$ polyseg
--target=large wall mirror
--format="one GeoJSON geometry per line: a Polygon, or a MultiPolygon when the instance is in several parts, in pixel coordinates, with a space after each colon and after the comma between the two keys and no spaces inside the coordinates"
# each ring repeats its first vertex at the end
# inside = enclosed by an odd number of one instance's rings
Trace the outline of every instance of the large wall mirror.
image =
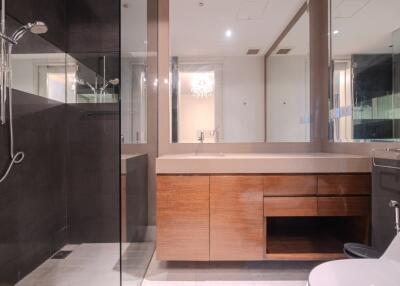
{"type": "Polygon", "coordinates": [[[170,0],[169,22],[170,26],[170,139],[171,143],[242,143],[271,142],[309,142],[310,136],[309,50],[309,20],[306,1],[300,0],[170,0]]]}
{"type": "Polygon", "coordinates": [[[400,19],[398,15],[400,8],[400,1],[396,0],[331,0],[330,16],[331,20],[330,34],[331,44],[331,84],[329,122],[330,139],[336,142],[369,141],[393,141],[400,139],[400,66],[399,62],[400,46],[400,19]]]}
{"type": "MultiPolygon", "coordinates": [[[[121,131],[123,138],[125,144],[143,144],[147,142],[148,92],[148,34],[148,17],[147,13],[148,9],[148,0],[136,0],[134,1],[122,1],[121,14],[121,77],[122,81],[121,96],[121,131]]],[[[152,82],[149,87],[157,85],[157,82],[152,82]]]]}

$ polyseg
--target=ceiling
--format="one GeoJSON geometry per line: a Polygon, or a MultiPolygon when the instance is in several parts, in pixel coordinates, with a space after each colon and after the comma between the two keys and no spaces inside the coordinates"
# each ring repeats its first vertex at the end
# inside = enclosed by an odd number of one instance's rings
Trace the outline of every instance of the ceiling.
{"type": "Polygon", "coordinates": [[[172,55],[185,56],[244,56],[248,49],[260,49],[260,55],[265,54],[302,5],[305,0],[170,0],[170,25],[171,51],[172,55]],[[227,30],[232,31],[232,35],[229,39],[224,35],[227,30]],[[199,5],[201,1],[203,6],[199,5]]]}
{"type": "Polygon", "coordinates": [[[400,0],[332,0],[332,31],[338,31],[338,33],[332,35],[332,43],[333,55],[338,56],[345,56],[357,53],[391,53],[392,37],[392,32],[400,27],[400,0]]]}

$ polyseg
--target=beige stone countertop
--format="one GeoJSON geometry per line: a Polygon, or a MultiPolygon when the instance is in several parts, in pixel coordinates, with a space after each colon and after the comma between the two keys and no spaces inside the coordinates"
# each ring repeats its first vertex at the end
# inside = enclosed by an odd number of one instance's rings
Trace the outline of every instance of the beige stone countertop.
{"type": "Polygon", "coordinates": [[[165,155],[161,156],[156,159],[156,173],[159,174],[268,174],[291,173],[366,173],[371,172],[371,158],[367,156],[363,156],[347,154],[327,153],[228,153],[192,153],[190,154],[181,154],[165,155]]]}

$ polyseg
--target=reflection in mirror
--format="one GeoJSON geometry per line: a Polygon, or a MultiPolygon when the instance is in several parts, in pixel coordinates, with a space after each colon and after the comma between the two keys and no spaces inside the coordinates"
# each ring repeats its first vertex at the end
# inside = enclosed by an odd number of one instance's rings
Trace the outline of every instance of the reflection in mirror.
{"type": "Polygon", "coordinates": [[[65,93],[65,53],[39,53],[37,54],[13,54],[11,58],[13,69],[13,88],[28,93],[37,95],[61,102],[66,102],[65,93]]]}
{"type": "MultiPolygon", "coordinates": [[[[127,3],[122,6],[121,25],[121,76],[122,80],[121,97],[121,131],[125,144],[143,144],[147,142],[147,77],[147,0],[138,0],[127,3]]],[[[158,83],[150,83],[155,85],[158,83]]]]}
{"type": "Polygon", "coordinates": [[[96,66],[98,66],[97,72],[67,54],[67,103],[114,103],[118,102],[119,95],[118,94],[119,79],[113,77],[111,79],[107,72],[108,65],[106,56],[102,55],[95,57],[96,66]]]}
{"type": "Polygon", "coordinates": [[[264,0],[256,1],[222,0],[204,1],[170,0],[170,133],[172,143],[252,143],[268,141],[272,142],[291,141],[303,142],[309,140],[309,132],[308,59],[308,15],[301,20],[293,22],[293,17],[306,5],[304,0],[264,0]],[[295,64],[297,69],[287,79],[279,61],[296,57],[300,58],[295,64]],[[293,52],[286,56],[276,56],[276,48],[284,46],[291,48],[293,52]],[[289,24],[292,23],[293,31],[281,38],[289,24]],[[282,102],[287,102],[287,108],[282,108],[282,102]],[[286,84],[292,86],[285,89],[286,84]]]}
{"type": "Polygon", "coordinates": [[[400,0],[365,0],[355,1],[331,0],[331,29],[330,33],[331,41],[331,85],[329,123],[329,129],[330,139],[337,142],[396,140],[400,138],[400,102],[398,68],[400,45],[400,21],[398,14],[400,7],[400,0]]]}
{"type": "MultiPolygon", "coordinates": [[[[13,67],[13,88],[19,90],[44,97],[61,102],[68,103],[107,103],[118,102],[118,94],[117,87],[120,81],[116,78],[106,81],[105,82],[103,77],[94,71],[65,53],[40,53],[36,54],[13,54],[11,59],[13,67]]],[[[99,57],[99,63],[103,66],[104,57],[99,57]]]]}

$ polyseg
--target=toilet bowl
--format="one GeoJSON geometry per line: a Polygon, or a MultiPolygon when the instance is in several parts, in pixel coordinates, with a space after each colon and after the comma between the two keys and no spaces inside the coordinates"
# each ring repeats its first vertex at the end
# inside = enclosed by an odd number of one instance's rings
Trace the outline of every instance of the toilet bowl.
{"type": "Polygon", "coordinates": [[[369,286],[373,285],[380,286],[396,286],[400,285],[400,234],[397,235],[383,255],[378,259],[352,259],[340,260],[323,263],[312,270],[309,276],[308,283],[309,286],[369,286]]]}

